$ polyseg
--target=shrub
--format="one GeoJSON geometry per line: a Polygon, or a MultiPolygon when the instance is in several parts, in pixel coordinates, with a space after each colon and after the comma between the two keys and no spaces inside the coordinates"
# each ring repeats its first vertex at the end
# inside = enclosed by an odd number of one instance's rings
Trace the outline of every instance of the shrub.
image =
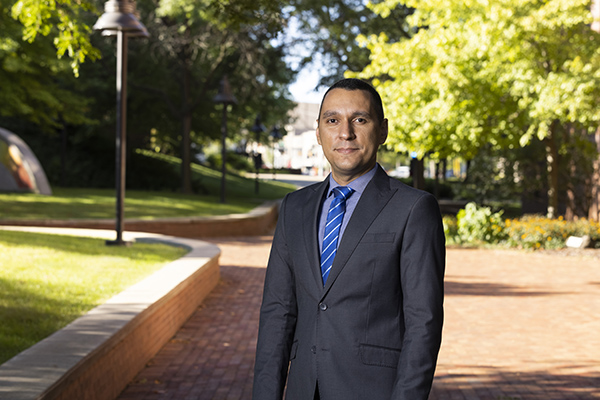
{"type": "Polygon", "coordinates": [[[493,213],[489,207],[478,207],[475,203],[471,202],[466,205],[464,209],[460,210],[457,215],[457,238],[462,243],[485,243],[496,244],[505,238],[504,225],[502,218],[502,211],[493,213]]]}
{"type": "Polygon", "coordinates": [[[147,155],[147,151],[137,149],[129,155],[127,162],[126,175],[127,173],[126,183],[128,189],[149,190],[162,190],[175,191],[180,189],[181,185],[181,177],[179,169],[159,158],[151,157],[147,155]]]}
{"type": "MultiPolygon", "coordinates": [[[[226,155],[226,162],[227,170],[229,171],[242,172],[240,171],[252,172],[254,171],[254,167],[248,155],[228,151],[226,155]]],[[[214,169],[220,170],[222,167],[222,155],[219,153],[214,153],[207,156],[207,162],[210,167],[214,169]]]]}
{"type": "Polygon", "coordinates": [[[580,219],[575,221],[565,221],[561,216],[557,219],[550,219],[545,217],[534,215],[506,221],[507,244],[512,247],[531,249],[556,249],[566,247],[566,241],[569,236],[580,236],[588,235],[595,246],[600,246],[600,223],[584,219],[580,219]]]}
{"type": "Polygon", "coordinates": [[[443,216],[444,230],[448,244],[463,244],[467,243],[478,244],[484,243],[493,244],[499,244],[522,249],[557,249],[566,247],[566,241],[568,237],[573,236],[581,237],[588,236],[591,242],[591,247],[600,248],[600,223],[583,219],[572,221],[565,221],[562,217],[551,219],[537,215],[530,215],[519,218],[502,220],[502,212],[492,213],[488,207],[477,207],[474,203],[469,203],[464,209],[460,210],[456,218],[449,216],[443,216]]]}
{"type": "Polygon", "coordinates": [[[447,244],[456,244],[460,242],[458,239],[458,230],[456,217],[444,215],[443,218],[443,226],[447,244]]]}

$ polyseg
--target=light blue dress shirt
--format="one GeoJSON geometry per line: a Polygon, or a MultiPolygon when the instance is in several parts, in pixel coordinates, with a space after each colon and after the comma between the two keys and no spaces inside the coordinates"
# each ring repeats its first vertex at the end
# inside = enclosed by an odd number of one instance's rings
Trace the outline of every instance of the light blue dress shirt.
{"type": "MultiPolygon", "coordinates": [[[[343,218],[338,241],[338,246],[348,223],[360,198],[366,187],[375,174],[377,165],[368,172],[352,181],[347,186],[353,189],[354,191],[350,197],[346,200],[346,210],[343,218]]],[[[333,178],[331,174],[329,176],[329,188],[326,197],[322,203],[320,213],[318,225],[318,237],[319,253],[321,253],[324,234],[327,216],[331,202],[333,201],[333,188],[340,186],[333,178]]]]}

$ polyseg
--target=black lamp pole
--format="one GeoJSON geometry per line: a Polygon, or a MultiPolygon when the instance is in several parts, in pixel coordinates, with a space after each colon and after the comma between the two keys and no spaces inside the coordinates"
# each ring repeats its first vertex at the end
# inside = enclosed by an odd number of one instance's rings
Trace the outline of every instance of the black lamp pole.
{"type": "Polygon", "coordinates": [[[223,104],[223,108],[221,128],[222,161],[222,174],[221,179],[220,202],[225,203],[226,163],[226,148],[227,126],[227,109],[229,104],[237,104],[237,99],[233,95],[226,75],[221,80],[218,94],[213,99],[214,102],[223,104]]]}
{"type": "Polygon", "coordinates": [[[221,131],[221,139],[222,161],[222,172],[221,176],[220,199],[220,203],[225,203],[226,199],[225,198],[226,173],[226,148],[227,126],[227,109],[228,105],[224,103],[223,106],[222,116],[221,131]]]}
{"type": "Polygon", "coordinates": [[[124,223],[124,210],[126,163],[126,110],[127,88],[127,68],[128,36],[148,36],[147,30],[135,16],[135,7],[133,3],[127,0],[110,0],[105,3],[105,10],[94,26],[94,30],[100,30],[104,36],[117,36],[116,99],[116,169],[116,239],[112,241],[106,241],[106,245],[128,245],[123,239],[124,223]]]}
{"type": "Polygon", "coordinates": [[[126,169],[126,110],[127,88],[127,53],[128,49],[127,34],[122,31],[118,31],[117,38],[117,77],[116,81],[117,101],[117,119],[116,142],[116,232],[117,236],[115,241],[109,241],[107,244],[121,245],[125,243],[122,236],[124,229],[124,208],[126,169]]]}
{"type": "Polygon", "coordinates": [[[255,119],[254,125],[252,126],[251,130],[255,133],[256,137],[256,148],[254,156],[254,162],[256,174],[255,175],[255,194],[259,194],[259,171],[262,163],[262,159],[261,155],[258,151],[258,147],[260,142],[260,134],[265,131],[265,127],[261,122],[260,114],[258,114],[255,119]]]}

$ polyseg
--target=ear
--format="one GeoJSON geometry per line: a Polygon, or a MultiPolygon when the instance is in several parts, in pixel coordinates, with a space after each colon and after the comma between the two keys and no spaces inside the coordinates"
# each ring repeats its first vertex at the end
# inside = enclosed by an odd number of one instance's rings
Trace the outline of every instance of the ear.
{"type": "Polygon", "coordinates": [[[318,144],[321,145],[321,142],[319,129],[317,126],[316,132],[316,136],[318,144]]]}
{"type": "Polygon", "coordinates": [[[379,144],[381,145],[384,144],[387,139],[388,135],[388,119],[386,118],[382,121],[380,129],[380,140],[379,144]]]}

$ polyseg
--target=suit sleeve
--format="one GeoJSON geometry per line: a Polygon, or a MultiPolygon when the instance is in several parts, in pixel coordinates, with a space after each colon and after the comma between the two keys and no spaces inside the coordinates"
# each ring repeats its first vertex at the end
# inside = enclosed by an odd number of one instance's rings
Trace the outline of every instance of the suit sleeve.
{"type": "Polygon", "coordinates": [[[267,268],[264,288],[263,299],[260,312],[260,318],[255,367],[253,391],[253,400],[278,400],[282,399],[286,380],[290,355],[297,319],[297,306],[293,272],[289,254],[285,231],[286,197],[282,203],[267,268]]]}
{"type": "Polygon", "coordinates": [[[444,289],[443,284],[445,265],[445,240],[439,205],[433,196],[425,194],[414,203],[408,219],[402,243],[400,262],[405,332],[398,368],[398,374],[392,398],[400,400],[427,400],[431,387],[441,341],[441,336],[443,321],[443,305],[444,289]]]}

